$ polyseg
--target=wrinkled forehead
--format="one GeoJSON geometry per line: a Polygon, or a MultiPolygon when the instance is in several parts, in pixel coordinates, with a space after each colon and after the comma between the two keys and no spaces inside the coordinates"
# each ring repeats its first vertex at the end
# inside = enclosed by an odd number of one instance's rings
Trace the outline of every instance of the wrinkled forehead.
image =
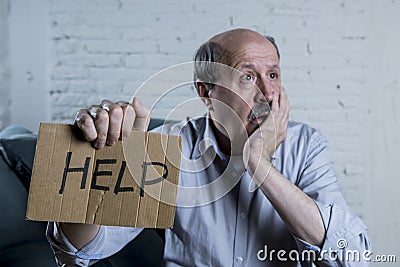
{"type": "Polygon", "coordinates": [[[241,62],[263,60],[269,59],[278,63],[279,63],[279,57],[276,49],[274,45],[267,39],[263,36],[257,33],[249,32],[242,32],[244,33],[234,34],[233,33],[227,34],[223,33],[213,37],[209,41],[217,44],[219,49],[220,58],[220,63],[226,64],[230,66],[235,67],[241,62]]]}

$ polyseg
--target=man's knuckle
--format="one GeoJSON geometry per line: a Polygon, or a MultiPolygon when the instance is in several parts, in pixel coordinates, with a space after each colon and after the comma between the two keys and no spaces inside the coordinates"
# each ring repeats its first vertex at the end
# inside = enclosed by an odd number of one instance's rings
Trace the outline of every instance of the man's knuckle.
{"type": "Polygon", "coordinates": [[[108,122],[109,116],[108,117],[108,112],[104,110],[101,110],[97,112],[96,121],[97,123],[101,123],[102,124],[108,122]]]}
{"type": "Polygon", "coordinates": [[[98,105],[91,105],[90,107],[89,105],[88,111],[91,113],[96,113],[97,111],[98,110],[102,108],[98,105]]]}
{"type": "Polygon", "coordinates": [[[88,109],[80,109],[76,114],[76,116],[74,117],[78,118],[84,115],[87,115],[88,113],[88,109]]]}
{"type": "Polygon", "coordinates": [[[126,104],[128,105],[125,105],[121,107],[125,113],[128,112],[135,112],[135,111],[134,107],[130,104],[126,104]]]}
{"type": "Polygon", "coordinates": [[[100,104],[103,105],[109,105],[114,103],[112,101],[107,99],[103,99],[100,104]]]}
{"type": "Polygon", "coordinates": [[[111,116],[117,118],[122,118],[123,114],[123,112],[122,108],[118,105],[113,105],[109,107],[109,116],[111,116]]]}
{"type": "Polygon", "coordinates": [[[97,136],[97,138],[99,141],[103,141],[106,140],[107,136],[107,133],[103,132],[99,132],[97,136]]]}
{"type": "Polygon", "coordinates": [[[77,122],[81,129],[87,129],[92,127],[93,125],[93,119],[88,115],[82,115],[77,121],[77,122]]]}
{"type": "Polygon", "coordinates": [[[83,112],[82,108],[81,110],[79,110],[76,114],[74,118],[74,123],[78,124],[81,120],[82,118],[86,113],[87,116],[87,112],[83,112]]]}
{"type": "Polygon", "coordinates": [[[118,140],[120,135],[120,133],[118,132],[111,132],[113,133],[109,133],[109,139],[114,140],[118,140]]]}

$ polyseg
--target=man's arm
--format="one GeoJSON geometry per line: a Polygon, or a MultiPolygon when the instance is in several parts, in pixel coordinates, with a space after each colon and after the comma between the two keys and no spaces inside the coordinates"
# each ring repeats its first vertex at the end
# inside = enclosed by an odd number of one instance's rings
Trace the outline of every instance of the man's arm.
{"type": "Polygon", "coordinates": [[[79,232],[85,229],[84,225],[80,224],[76,224],[77,228],[72,234],[69,239],[62,229],[59,223],[49,222],[46,233],[49,242],[54,252],[57,262],[59,266],[83,266],[87,266],[95,262],[100,259],[106,258],[114,254],[139,235],[143,229],[141,228],[120,227],[112,226],[100,226],[96,235],[91,241],[80,248],[75,247],[70,240],[71,237],[76,237],[79,232]]]}
{"type": "MultiPolygon", "coordinates": [[[[130,103],[122,101],[115,103],[107,100],[103,100],[100,105],[93,105],[87,109],[82,109],[76,114],[74,122],[81,130],[86,140],[92,142],[95,147],[100,149],[106,145],[114,145],[119,139],[123,139],[131,134],[132,130],[146,131],[150,117],[149,109],[136,98],[130,103]]],[[[99,241],[94,239],[99,235],[100,226],[96,225],[64,223],[56,224],[49,223],[48,237],[53,248],[56,253],[68,253],[73,256],[80,257],[76,253],[95,240],[96,242],[105,242],[104,237],[104,230],[99,241]]],[[[134,231],[133,236],[140,232],[140,228],[134,231]]],[[[121,239],[121,244],[126,244],[121,239]]],[[[56,257],[59,259],[64,257],[56,257]]],[[[95,246],[102,246],[98,244],[95,246]]]]}
{"type": "MultiPolygon", "coordinates": [[[[106,145],[114,145],[118,140],[129,136],[133,129],[142,131],[146,131],[150,116],[148,108],[144,105],[135,97],[131,103],[122,101],[115,103],[107,100],[103,100],[100,105],[93,105],[87,109],[81,109],[75,117],[74,124],[78,126],[82,131],[86,140],[92,142],[95,147],[100,149],[106,145]]],[[[75,247],[79,249],[91,241],[95,237],[99,230],[99,226],[95,225],[62,223],[61,226],[64,233],[75,247]]]]}
{"type": "Polygon", "coordinates": [[[101,226],[88,224],[65,223],[60,223],[61,228],[63,232],[68,238],[72,245],[79,250],[80,249],[94,239],[98,233],[101,226]]]}
{"type": "Polygon", "coordinates": [[[256,132],[251,135],[245,147],[244,156],[247,167],[254,180],[261,188],[290,230],[298,237],[316,246],[322,246],[325,235],[325,231],[322,219],[319,210],[313,200],[292,183],[278,171],[272,167],[271,158],[276,149],[286,136],[289,112],[289,105],[287,96],[283,87],[281,87],[280,93],[275,93],[272,103],[271,113],[256,132]]]}
{"type": "MultiPolygon", "coordinates": [[[[315,246],[322,247],[325,236],[325,230],[322,218],[319,209],[313,200],[285,177],[277,170],[272,167],[267,177],[257,177],[264,180],[259,189],[261,189],[294,235],[315,246]]],[[[263,173],[268,173],[267,171],[263,173]]]]}
{"type": "MultiPolygon", "coordinates": [[[[260,131],[250,137],[245,148],[245,159],[248,159],[247,168],[255,181],[277,211],[294,236],[300,250],[318,247],[320,252],[319,266],[330,266],[337,264],[346,266],[351,259],[346,259],[345,255],[346,251],[357,251],[361,254],[368,250],[370,246],[366,231],[366,227],[358,217],[351,214],[343,197],[331,162],[327,150],[327,142],[319,133],[311,129],[306,130],[305,136],[302,136],[301,143],[295,142],[299,147],[290,147],[286,145],[282,148],[289,157],[297,157],[296,164],[301,165],[295,177],[285,177],[285,175],[291,175],[290,170],[285,171],[281,166],[282,173],[272,166],[271,159],[276,147],[286,138],[288,110],[288,101],[283,90],[279,100],[275,97],[272,107],[274,118],[272,131],[266,120],[261,127],[260,131]]],[[[363,266],[368,264],[367,260],[360,259],[358,266],[363,266]]],[[[291,167],[281,163],[290,169],[291,167]]]]}

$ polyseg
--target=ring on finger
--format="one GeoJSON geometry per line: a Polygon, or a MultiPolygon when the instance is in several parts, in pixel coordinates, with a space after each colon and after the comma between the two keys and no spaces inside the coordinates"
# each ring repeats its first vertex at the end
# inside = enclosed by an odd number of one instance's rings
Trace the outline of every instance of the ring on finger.
{"type": "Polygon", "coordinates": [[[132,105],[127,101],[118,101],[117,104],[122,107],[128,105],[132,105]]]}
{"type": "Polygon", "coordinates": [[[110,111],[110,106],[114,104],[110,101],[102,101],[102,104],[101,102],[100,107],[104,110],[108,112],[110,111]]]}
{"type": "Polygon", "coordinates": [[[92,116],[94,118],[96,118],[97,114],[99,111],[105,109],[102,106],[98,105],[93,105],[89,107],[88,111],[91,117],[92,116]]]}
{"type": "Polygon", "coordinates": [[[108,105],[102,105],[101,108],[106,111],[109,112],[110,110],[108,105]]]}

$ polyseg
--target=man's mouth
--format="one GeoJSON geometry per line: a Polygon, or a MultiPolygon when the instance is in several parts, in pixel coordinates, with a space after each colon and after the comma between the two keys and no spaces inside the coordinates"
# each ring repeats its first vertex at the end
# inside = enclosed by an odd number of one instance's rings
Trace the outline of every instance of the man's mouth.
{"type": "Polygon", "coordinates": [[[251,121],[261,117],[268,116],[270,111],[271,110],[269,104],[266,102],[264,102],[252,109],[248,117],[248,121],[251,121]]]}

